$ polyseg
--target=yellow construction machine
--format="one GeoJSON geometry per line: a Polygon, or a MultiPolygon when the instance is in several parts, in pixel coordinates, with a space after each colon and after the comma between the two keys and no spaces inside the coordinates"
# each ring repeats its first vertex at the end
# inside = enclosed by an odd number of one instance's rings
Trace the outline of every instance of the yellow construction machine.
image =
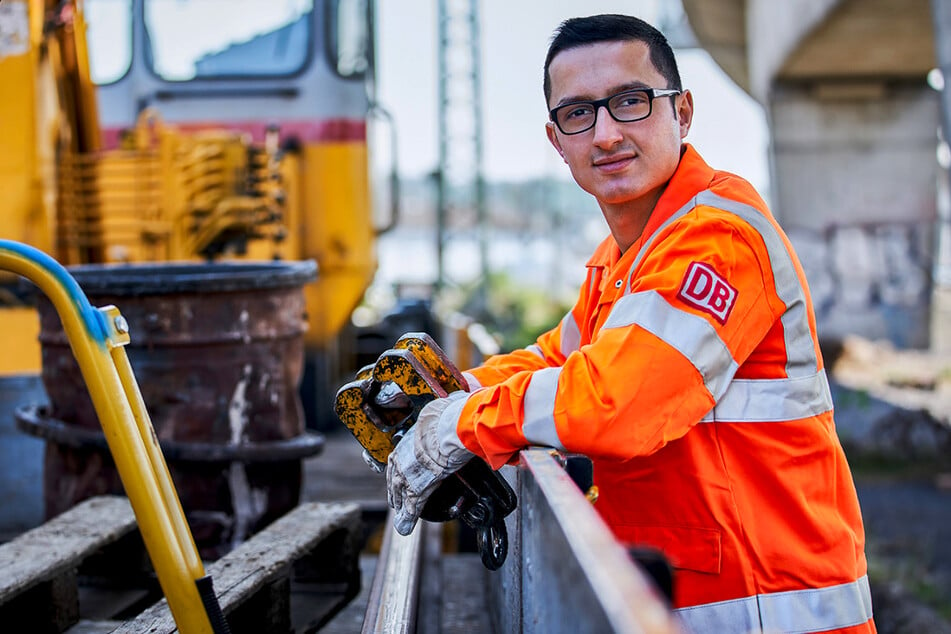
{"type": "MultiPolygon", "coordinates": [[[[130,356],[178,485],[200,546],[216,556],[298,503],[302,457],[319,452],[322,439],[302,428],[333,429],[332,391],[359,365],[348,354],[357,348],[350,318],[377,270],[376,238],[396,221],[395,211],[374,214],[368,130],[391,122],[375,101],[373,67],[374,4],[367,0],[0,0],[0,188],[3,192],[0,239],[34,247],[71,271],[93,302],[122,306],[131,328],[130,356]]],[[[122,491],[115,471],[98,465],[109,462],[102,434],[55,313],[35,290],[11,273],[0,270],[0,408],[21,430],[46,440],[43,459],[45,517],[53,517],[91,495],[122,491]],[[22,377],[41,378],[50,406],[23,407],[22,377]]]]}
{"type": "MultiPolygon", "coordinates": [[[[166,262],[218,259],[315,260],[318,279],[305,287],[308,328],[305,338],[308,351],[332,348],[376,270],[375,239],[395,218],[373,219],[367,133],[371,120],[388,120],[373,101],[373,4],[364,0],[285,0],[265,3],[204,0],[5,0],[0,3],[0,84],[6,87],[0,102],[0,188],[4,193],[4,212],[0,219],[0,238],[20,241],[41,249],[62,264],[166,262]]],[[[35,313],[12,276],[0,278],[0,374],[38,372],[40,360],[35,313]]]]}

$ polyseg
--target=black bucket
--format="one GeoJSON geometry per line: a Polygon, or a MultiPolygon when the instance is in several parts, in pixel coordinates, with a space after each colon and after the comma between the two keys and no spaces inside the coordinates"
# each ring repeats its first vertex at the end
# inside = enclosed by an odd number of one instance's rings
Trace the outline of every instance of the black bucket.
{"type": "MultiPolygon", "coordinates": [[[[116,305],[129,325],[131,341],[126,351],[201,554],[214,559],[299,503],[302,458],[322,450],[323,437],[305,431],[298,389],[302,371],[306,321],[303,286],[317,276],[314,262],[274,262],[247,263],[114,265],[84,265],[69,269],[94,306],[116,305]]],[[[17,413],[20,429],[47,438],[44,472],[45,513],[51,518],[92,495],[121,492],[121,486],[87,390],[55,310],[44,296],[38,303],[41,321],[42,375],[50,406],[23,408],[17,413]]]]}

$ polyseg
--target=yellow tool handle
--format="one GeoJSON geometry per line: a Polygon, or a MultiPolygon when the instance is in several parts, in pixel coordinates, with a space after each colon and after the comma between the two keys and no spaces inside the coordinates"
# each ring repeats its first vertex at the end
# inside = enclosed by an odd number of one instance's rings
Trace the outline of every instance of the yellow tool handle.
{"type": "Polygon", "coordinates": [[[116,307],[93,308],[79,286],[66,269],[42,251],[17,242],[0,239],[0,268],[27,278],[44,292],[56,308],[88,389],[122,482],[136,517],[142,537],[177,626],[185,634],[209,634],[214,631],[195,582],[205,577],[204,570],[123,346],[129,341],[127,325],[116,307]]]}

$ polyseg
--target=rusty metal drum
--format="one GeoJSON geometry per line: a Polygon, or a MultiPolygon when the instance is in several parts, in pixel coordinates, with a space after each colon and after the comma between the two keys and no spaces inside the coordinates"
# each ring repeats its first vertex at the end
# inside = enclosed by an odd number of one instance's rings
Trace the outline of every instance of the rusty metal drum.
{"type": "MultiPolygon", "coordinates": [[[[303,286],[317,276],[314,262],[276,262],[168,263],[137,265],[83,265],[69,269],[94,306],[116,305],[129,324],[131,343],[125,348],[202,557],[216,558],[299,503],[302,458],[320,452],[324,438],[305,429],[298,387],[302,375],[306,321],[303,286]]],[[[50,401],[47,407],[20,408],[17,415],[19,428],[47,439],[44,469],[45,514],[50,518],[94,494],[122,492],[121,486],[87,390],[55,310],[44,297],[38,303],[41,321],[42,379],[50,401]]]]}

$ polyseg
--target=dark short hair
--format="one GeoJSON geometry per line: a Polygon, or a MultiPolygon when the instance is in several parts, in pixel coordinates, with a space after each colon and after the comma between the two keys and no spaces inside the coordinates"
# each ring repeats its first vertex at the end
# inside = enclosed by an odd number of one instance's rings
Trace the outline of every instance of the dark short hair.
{"type": "Polygon", "coordinates": [[[615,14],[603,14],[586,17],[572,18],[562,22],[553,34],[544,65],[543,89],[547,106],[551,95],[551,85],[549,66],[556,55],[565,50],[599,42],[622,41],[628,40],[644,42],[648,46],[651,62],[667,82],[666,88],[682,90],[681,79],[674,54],[666,38],[658,29],[637,17],[615,14]]]}

